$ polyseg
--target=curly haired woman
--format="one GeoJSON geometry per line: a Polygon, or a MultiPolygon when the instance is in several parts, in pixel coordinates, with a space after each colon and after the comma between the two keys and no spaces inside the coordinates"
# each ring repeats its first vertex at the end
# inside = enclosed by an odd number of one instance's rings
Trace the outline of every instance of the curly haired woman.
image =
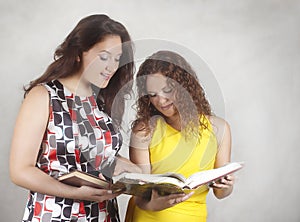
{"type": "MultiPolygon", "coordinates": [[[[169,51],[160,51],[147,58],[139,69],[137,76],[137,88],[138,92],[137,109],[137,119],[133,122],[130,146],[130,160],[141,167],[144,173],[152,173],[157,174],[169,172],[175,172],[180,173],[187,177],[196,172],[220,167],[229,162],[231,154],[231,135],[229,126],[227,122],[213,114],[209,103],[205,96],[204,90],[198,82],[196,74],[184,58],[176,53],[169,51]]],[[[127,211],[126,222],[176,221],[203,222],[207,219],[206,198],[209,189],[203,188],[187,195],[177,195],[161,196],[153,189],[150,201],[137,197],[131,198],[127,211]]],[[[213,183],[212,188],[215,196],[220,199],[231,194],[234,182],[234,176],[230,175],[221,179],[218,183],[213,183]]]]}

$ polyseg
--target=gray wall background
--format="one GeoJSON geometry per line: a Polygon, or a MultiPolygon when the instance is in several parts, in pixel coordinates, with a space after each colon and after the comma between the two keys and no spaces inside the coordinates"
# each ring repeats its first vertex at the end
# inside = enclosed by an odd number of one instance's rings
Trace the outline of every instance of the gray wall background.
{"type": "MultiPolygon", "coordinates": [[[[50,62],[55,48],[82,17],[95,13],[104,13],[121,22],[128,28],[133,40],[152,38],[172,41],[191,50],[205,60],[213,72],[223,94],[225,107],[225,117],[232,127],[233,147],[232,160],[245,161],[246,167],[238,173],[235,189],[232,195],[226,199],[219,201],[209,194],[208,201],[209,214],[208,221],[213,222],[219,221],[226,222],[240,221],[245,222],[286,221],[295,222],[300,221],[299,203],[300,193],[299,184],[300,154],[298,138],[300,121],[299,114],[300,79],[299,75],[300,65],[300,2],[295,0],[277,1],[266,0],[188,1],[173,0],[157,1],[142,1],[134,0],[109,2],[100,0],[82,1],[67,0],[63,1],[56,0],[48,1],[30,0],[26,1],[16,0],[6,1],[0,0],[0,38],[1,50],[0,54],[1,110],[0,145],[1,149],[0,162],[1,194],[0,221],[20,221],[27,196],[27,191],[10,183],[8,170],[10,145],[14,122],[22,99],[22,86],[41,74],[50,62]]],[[[121,214],[123,216],[128,196],[121,196],[119,201],[121,214]]],[[[126,156],[128,149],[124,146],[122,153],[126,156]]]]}

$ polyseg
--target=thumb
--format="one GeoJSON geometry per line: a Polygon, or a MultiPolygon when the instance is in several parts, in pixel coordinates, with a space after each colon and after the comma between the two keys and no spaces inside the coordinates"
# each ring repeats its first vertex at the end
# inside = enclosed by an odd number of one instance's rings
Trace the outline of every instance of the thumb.
{"type": "Polygon", "coordinates": [[[98,175],[100,179],[105,180],[106,180],[104,176],[103,177],[102,173],[98,173],[100,174],[98,175]]]}

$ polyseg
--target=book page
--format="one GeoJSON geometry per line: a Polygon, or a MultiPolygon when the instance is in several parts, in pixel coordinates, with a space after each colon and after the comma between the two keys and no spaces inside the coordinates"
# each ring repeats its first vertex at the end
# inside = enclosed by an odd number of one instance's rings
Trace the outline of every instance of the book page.
{"type": "Polygon", "coordinates": [[[113,178],[114,182],[120,181],[121,182],[127,179],[134,180],[136,181],[134,182],[139,184],[152,183],[169,183],[174,184],[178,186],[183,187],[185,184],[185,179],[182,175],[174,174],[176,173],[158,174],[152,174],[132,173],[123,173],[119,175],[114,177],[113,178]]]}
{"type": "Polygon", "coordinates": [[[222,167],[210,170],[199,172],[192,175],[187,179],[186,183],[188,187],[193,188],[194,188],[201,185],[206,184],[213,181],[221,178],[242,168],[243,166],[242,164],[238,163],[230,163],[222,167]]]}

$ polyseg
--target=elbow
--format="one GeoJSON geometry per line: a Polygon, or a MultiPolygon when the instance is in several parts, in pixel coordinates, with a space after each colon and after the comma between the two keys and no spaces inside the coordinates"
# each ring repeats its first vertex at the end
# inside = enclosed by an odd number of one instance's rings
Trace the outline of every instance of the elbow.
{"type": "Polygon", "coordinates": [[[215,194],[215,197],[220,200],[225,198],[229,195],[225,195],[215,194]]]}
{"type": "Polygon", "coordinates": [[[20,186],[20,181],[18,173],[16,173],[14,169],[10,169],[10,178],[11,182],[15,184],[16,185],[20,186]]]}
{"type": "Polygon", "coordinates": [[[214,190],[214,196],[218,199],[220,200],[225,198],[229,196],[232,192],[232,188],[231,190],[214,190]]]}
{"type": "Polygon", "coordinates": [[[22,186],[22,185],[26,179],[27,178],[22,178],[24,177],[22,176],[27,174],[23,172],[25,171],[23,170],[18,169],[18,167],[14,166],[11,165],[10,168],[10,178],[11,182],[15,184],[15,185],[22,186]]]}
{"type": "Polygon", "coordinates": [[[215,197],[220,200],[226,198],[226,196],[222,195],[216,195],[215,193],[215,197]]]}

